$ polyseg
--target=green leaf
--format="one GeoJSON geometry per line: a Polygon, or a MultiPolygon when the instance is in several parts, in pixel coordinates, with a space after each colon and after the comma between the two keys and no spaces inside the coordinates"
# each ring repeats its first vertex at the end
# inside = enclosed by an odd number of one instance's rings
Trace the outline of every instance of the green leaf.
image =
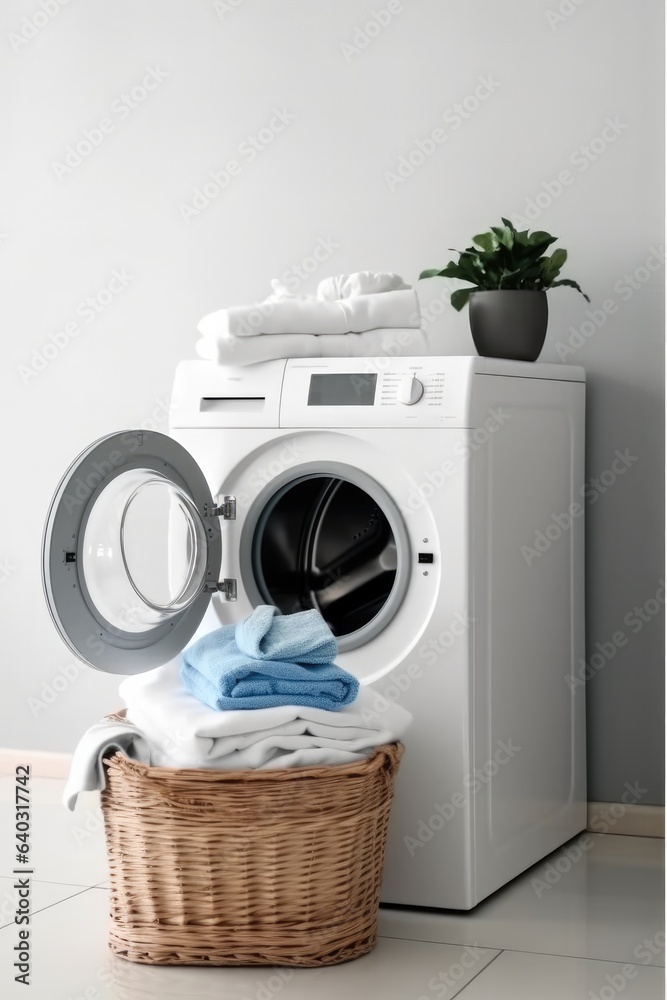
{"type": "Polygon", "coordinates": [[[548,248],[553,241],[554,240],[546,240],[539,243],[532,244],[528,247],[531,257],[536,260],[544,256],[548,248]]]}
{"type": "Polygon", "coordinates": [[[522,279],[527,285],[531,285],[534,282],[541,282],[543,278],[543,271],[541,266],[537,263],[522,269],[522,279]]]}
{"type": "Polygon", "coordinates": [[[513,248],[513,256],[517,263],[520,263],[526,266],[534,262],[540,254],[535,248],[524,242],[521,242],[517,240],[513,248]]]}
{"type": "Polygon", "coordinates": [[[479,279],[479,263],[476,257],[469,255],[461,254],[458,265],[451,263],[446,270],[449,272],[446,276],[459,278],[478,285],[479,279]],[[456,273],[453,273],[452,268],[456,268],[456,273]]]}
{"type": "Polygon", "coordinates": [[[498,241],[492,232],[486,232],[473,237],[473,242],[483,250],[489,253],[493,253],[498,247],[498,241]]]}
{"type": "Polygon", "coordinates": [[[419,276],[419,280],[432,277],[440,275],[440,269],[428,269],[421,272],[419,276]]]}
{"type": "Polygon", "coordinates": [[[543,244],[546,247],[557,241],[558,237],[555,237],[544,231],[534,231],[529,238],[529,244],[534,247],[539,244],[543,244]]]}
{"type": "Polygon", "coordinates": [[[499,279],[498,288],[510,289],[518,287],[514,283],[517,276],[521,274],[521,268],[517,268],[509,272],[507,269],[503,269],[499,279]]]}
{"type": "Polygon", "coordinates": [[[560,270],[567,259],[567,250],[560,248],[554,251],[549,259],[549,269],[552,270],[556,269],[560,270]]]}
{"type": "Polygon", "coordinates": [[[460,311],[468,301],[470,294],[476,289],[460,289],[453,292],[450,299],[451,305],[458,311],[460,311]]]}
{"type": "Polygon", "coordinates": [[[540,263],[544,279],[547,286],[550,285],[559,273],[567,258],[567,252],[563,249],[558,249],[549,257],[542,258],[540,263]]]}
{"type": "Polygon", "coordinates": [[[511,249],[514,243],[514,231],[507,226],[502,227],[504,228],[491,227],[491,231],[497,236],[499,243],[506,248],[511,249]]]}
{"type": "Polygon", "coordinates": [[[590,302],[590,298],[584,293],[578,283],[572,280],[568,279],[561,279],[552,283],[551,287],[564,286],[564,285],[568,286],[573,287],[579,291],[584,297],[586,301],[590,302]]]}
{"type": "Polygon", "coordinates": [[[470,265],[465,267],[450,261],[445,268],[438,272],[439,276],[463,280],[476,282],[476,277],[470,265]],[[468,274],[472,275],[470,278],[468,274]]]}
{"type": "Polygon", "coordinates": [[[544,290],[559,284],[568,284],[584,294],[575,282],[568,280],[555,281],[567,259],[567,252],[562,249],[555,250],[550,255],[545,252],[558,239],[545,231],[537,230],[531,234],[529,230],[519,232],[509,219],[502,217],[502,227],[492,226],[489,231],[473,236],[473,244],[462,251],[450,247],[452,252],[458,254],[458,260],[450,260],[442,270],[431,269],[423,272],[420,277],[440,276],[468,282],[473,289],[464,289],[455,298],[456,308],[462,308],[475,287],[482,290],[507,289],[544,290]]]}

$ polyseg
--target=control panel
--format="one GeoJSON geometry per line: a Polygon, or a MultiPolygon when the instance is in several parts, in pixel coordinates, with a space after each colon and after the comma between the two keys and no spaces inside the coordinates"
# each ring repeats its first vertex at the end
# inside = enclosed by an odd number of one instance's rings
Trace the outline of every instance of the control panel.
{"type": "MultiPolygon", "coordinates": [[[[585,382],[585,371],[578,367],[475,357],[451,356],[398,358],[381,356],[370,358],[336,358],[282,359],[235,368],[198,360],[182,361],[176,370],[170,408],[170,428],[226,428],[331,427],[477,427],[471,409],[472,385],[496,375],[585,382]]],[[[486,415],[477,413],[478,421],[486,415]]]]}
{"type": "Polygon", "coordinates": [[[473,371],[472,359],[465,357],[443,358],[347,359],[291,360],[286,363],[280,406],[280,427],[444,426],[467,426],[467,408],[473,371]]]}

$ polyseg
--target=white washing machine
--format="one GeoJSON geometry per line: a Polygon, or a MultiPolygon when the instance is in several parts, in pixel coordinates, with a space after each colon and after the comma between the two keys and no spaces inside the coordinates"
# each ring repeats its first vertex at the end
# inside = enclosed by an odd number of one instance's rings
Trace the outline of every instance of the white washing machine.
{"type": "Polygon", "coordinates": [[[139,430],[112,435],[91,445],[68,469],[51,504],[44,540],[44,586],[54,623],[74,653],[94,667],[119,674],[145,671],[178,655],[195,633],[243,618],[259,603],[273,604],[286,613],[317,606],[340,641],[339,663],[377,691],[376,711],[396,699],[415,716],[397,783],[390,827],[382,899],[387,903],[466,910],[586,827],[584,693],[573,681],[584,651],[583,518],[576,513],[584,480],[584,372],[579,368],[468,357],[377,359],[276,360],[244,369],[226,369],[204,361],[183,362],[176,372],[169,436],[139,430]]]}

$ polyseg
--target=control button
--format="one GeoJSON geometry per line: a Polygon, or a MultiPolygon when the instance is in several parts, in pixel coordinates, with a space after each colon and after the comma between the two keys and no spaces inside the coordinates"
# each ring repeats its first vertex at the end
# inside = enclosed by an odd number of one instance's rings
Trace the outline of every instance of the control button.
{"type": "Polygon", "coordinates": [[[426,563],[431,565],[434,561],[434,553],[420,552],[418,555],[418,563],[422,564],[426,563]]]}
{"type": "Polygon", "coordinates": [[[413,375],[404,375],[399,382],[397,398],[403,405],[412,405],[418,402],[422,398],[424,391],[424,386],[422,382],[413,375]]]}

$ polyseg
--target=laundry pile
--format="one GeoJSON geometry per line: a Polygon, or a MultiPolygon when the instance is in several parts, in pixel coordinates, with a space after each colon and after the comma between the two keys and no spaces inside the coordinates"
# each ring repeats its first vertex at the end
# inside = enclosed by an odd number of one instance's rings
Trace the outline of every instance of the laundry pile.
{"type": "Polygon", "coordinates": [[[76,748],[63,802],[73,810],[79,792],[105,788],[103,760],[117,751],[144,764],[181,768],[234,769],[266,769],[350,763],[368,755],[374,748],[403,738],[411,722],[411,714],[398,705],[383,700],[379,710],[373,693],[359,685],[358,680],[333,662],[337,652],[337,643],[319,612],[312,610],[281,616],[273,606],[259,606],[245,621],[217,629],[201,638],[186,650],[180,661],[125,679],[119,688],[126,710],[106,717],[86,731],[76,748]]]}
{"type": "Polygon", "coordinates": [[[282,358],[406,356],[421,356],[429,353],[425,334],[422,330],[419,301],[416,292],[395,273],[358,272],[353,274],[329,277],[319,283],[316,295],[292,294],[277,278],[271,281],[273,293],[263,302],[220,310],[205,316],[197,326],[202,338],[195,347],[201,357],[226,365],[241,366],[282,358]]]}

